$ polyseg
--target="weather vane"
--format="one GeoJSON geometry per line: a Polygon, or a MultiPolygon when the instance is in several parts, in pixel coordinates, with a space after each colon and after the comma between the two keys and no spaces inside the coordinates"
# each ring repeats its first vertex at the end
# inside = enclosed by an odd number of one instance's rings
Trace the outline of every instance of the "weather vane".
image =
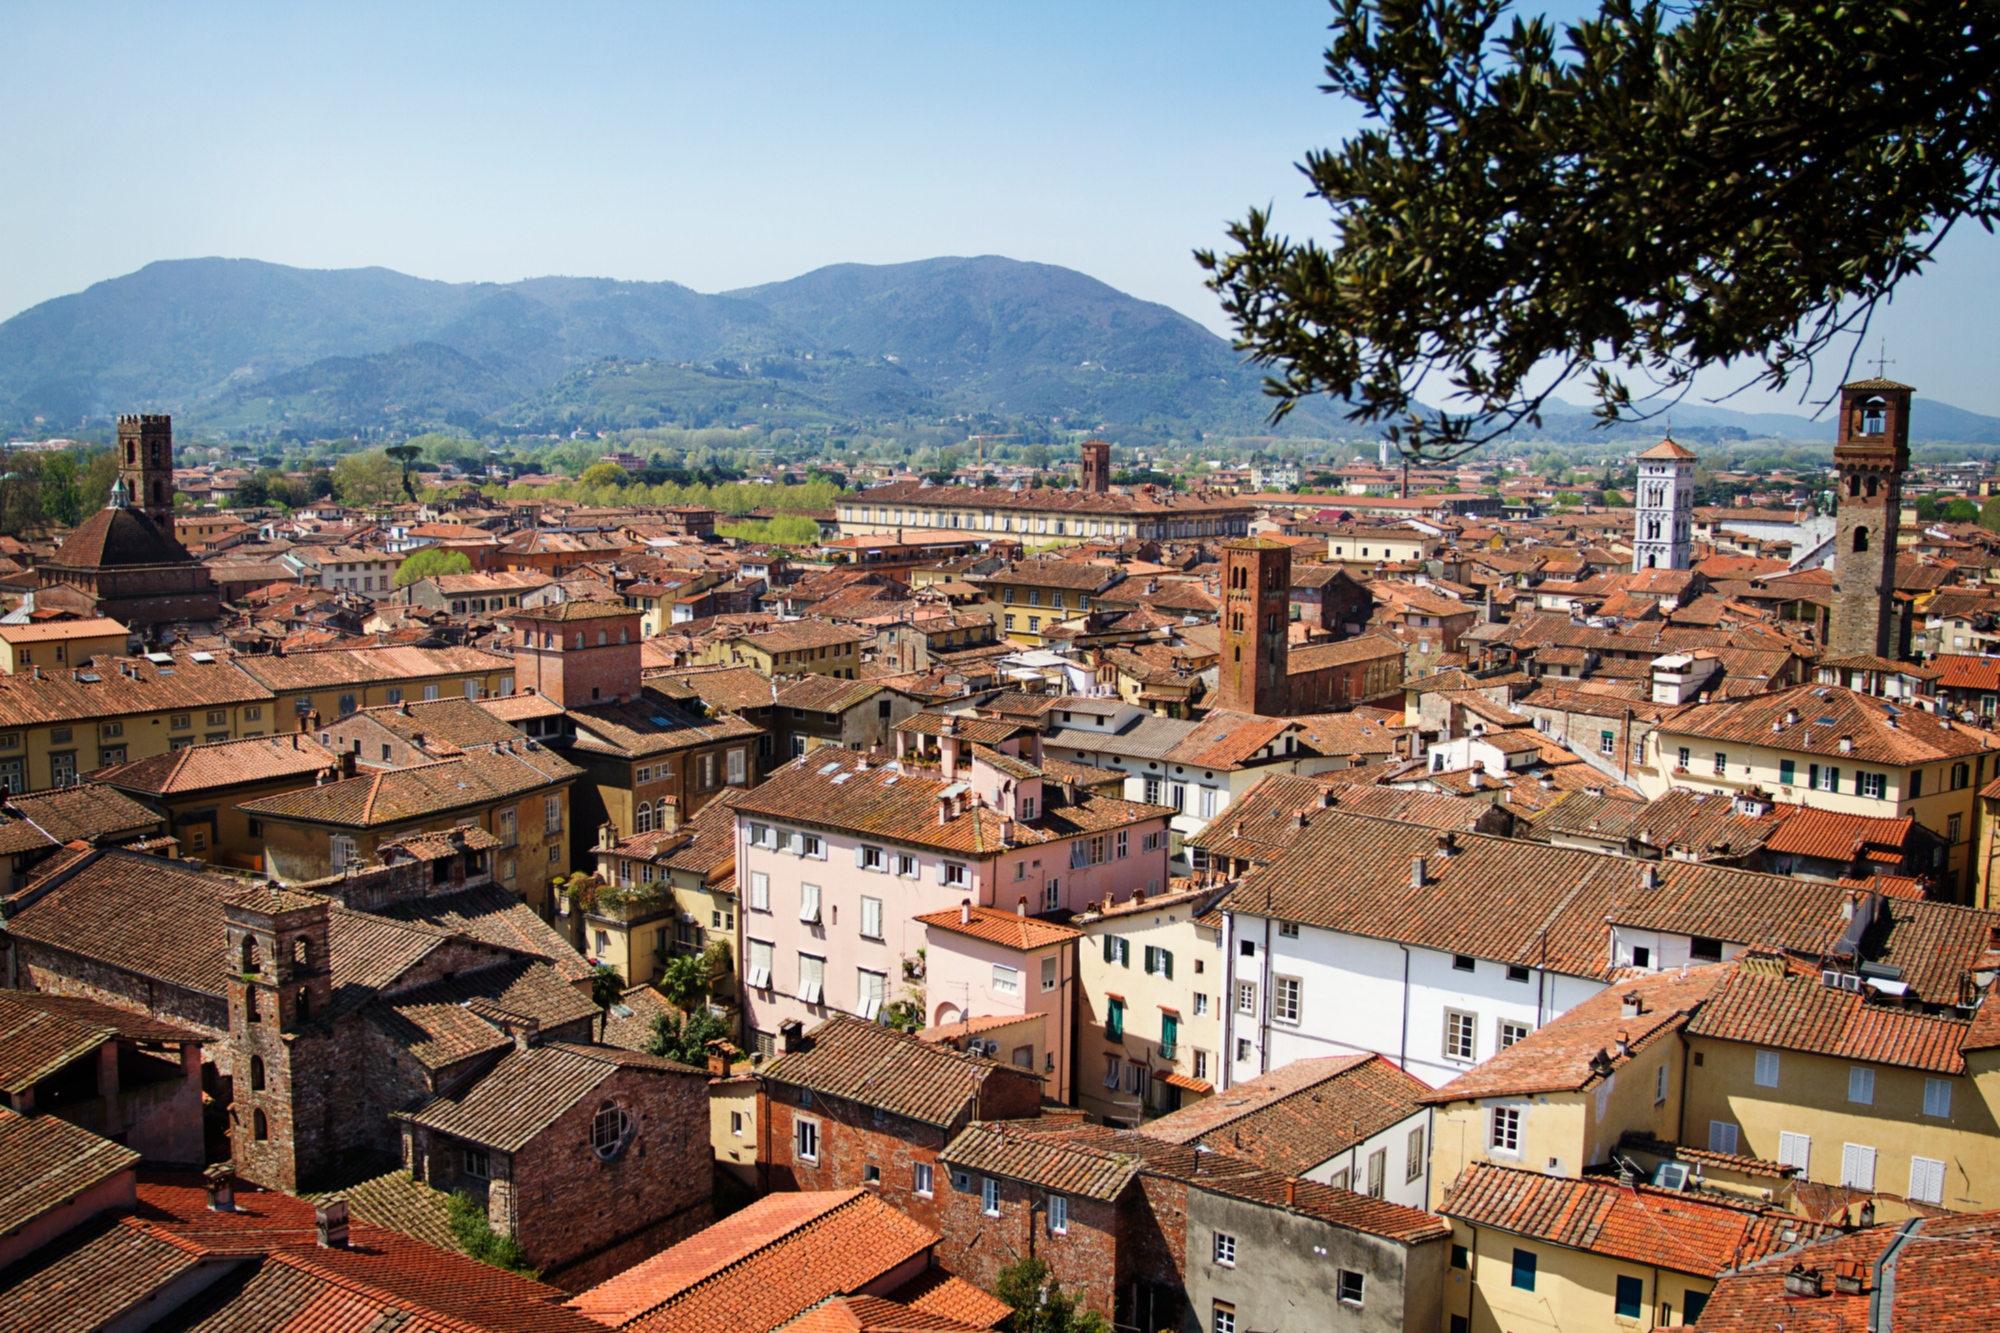
{"type": "Polygon", "coordinates": [[[1877,379],[1886,378],[1885,371],[1887,365],[1896,363],[1886,357],[1886,338],[1884,338],[1878,348],[1878,356],[1875,360],[1877,367],[1877,379]]]}

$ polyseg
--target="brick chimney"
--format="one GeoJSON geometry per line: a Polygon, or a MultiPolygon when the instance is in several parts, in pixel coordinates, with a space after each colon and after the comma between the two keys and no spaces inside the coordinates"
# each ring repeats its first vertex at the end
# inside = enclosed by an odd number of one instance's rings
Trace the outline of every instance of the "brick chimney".
{"type": "Polygon", "coordinates": [[[318,1246],[325,1248],[346,1248],[349,1240],[349,1210],[346,1201],[339,1194],[320,1199],[315,1205],[315,1223],[318,1246]]]}

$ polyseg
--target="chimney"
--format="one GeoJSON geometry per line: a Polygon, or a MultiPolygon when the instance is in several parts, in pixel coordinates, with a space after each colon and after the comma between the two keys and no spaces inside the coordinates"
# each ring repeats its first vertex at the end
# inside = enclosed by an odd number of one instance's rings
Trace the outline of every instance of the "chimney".
{"type": "Polygon", "coordinates": [[[1660,887],[1661,882],[1658,868],[1654,863],[1648,862],[1641,867],[1641,888],[1647,890],[1654,890],[1660,887]]]}
{"type": "Polygon", "coordinates": [[[1625,1030],[1619,1029],[1615,1035],[1615,1043],[1617,1054],[1620,1058],[1629,1057],[1631,1050],[1629,1035],[1625,1030]]]}
{"type": "Polygon", "coordinates": [[[228,1163],[218,1163],[207,1168],[203,1173],[209,1200],[209,1210],[220,1212],[234,1212],[234,1167],[228,1163]]]}
{"type": "Polygon", "coordinates": [[[969,924],[971,919],[971,906],[969,897],[961,900],[961,909],[960,920],[961,924],[969,924]]]}
{"type": "Polygon", "coordinates": [[[1456,835],[1454,831],[1446,830],[1439,832],[1437,836],[1437,849],[1442,858],[1448,859],[1456,854],[1456,835]]]}
{"type": "Polygon", "coordinates": [[[1414,856],[1411,862],[1411,888],[1424,888],[1429,882],[1426,860],[1423,856],[1414,856]]]}
{"type": "Polygon", "coordinates": [[[1025,918],[1028,914],[1028,900],[1025,895],[1019,897],[1017,903],[1017,916],[1025,918]]]}
{"type": "Polygon", "coordinates": [[[1296,1178],[1287,1178],[1285,1182],[1285,1202],[1288,1207],[1296,1206],[1296,1178]]]}
{"type": "Polygon", "coordinates": [[[1634,1019],[1642,1015],[1644,1011],[1641,998],[1635,993],[1624,996],[1621,1002],[1621,1017],[1628,1019],[1634,1019]]]}
{"type": "Polygon", "coordinates": [[[346,1201],[340,1195],[331,1195],[316,1202],[314,1211],[318,1246],[325,1248],[346,1248],[349,1237],[349,1210],[346,1201]]]}
{"type": "Polygon", "coordinates": [[[343,749],[340,753],[340,773],[343,778],[350,778],[356,776],[356,755],[353,750],[343,749]]]}

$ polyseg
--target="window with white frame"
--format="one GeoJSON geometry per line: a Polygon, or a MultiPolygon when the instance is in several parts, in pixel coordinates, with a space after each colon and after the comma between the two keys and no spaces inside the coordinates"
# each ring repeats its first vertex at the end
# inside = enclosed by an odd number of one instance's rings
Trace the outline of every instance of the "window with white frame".
{"type": "Polygon", "coordinates": [[[1863,772],[1858,773],[1859,794],[1865,798],[1876,799],[1884,799],[1886,791],[1886,776],[1881,772],[1863,772]]]}
{"type": "Polygon", "coordinates": [[[1048,1197],[1046,1213],[1049,1234],[1059,1235],[1066,1234],[1068,1230],[1068,1201],[1066,1196],[1052,1193],[1048,1197]]]}
{"type": "Polygon", "coordinates": [[[1777,1051],[1759,1050],[1755,1052],[1754,1063],[1753,1080],[1756,1086],[1774,1088],[1779,1085],[1780,1063],[1780,1055],[1777,1051]]]}
{"type": "Polygon", "coordinates": [[[913,855],[897,853],[893,855],[894,873],[900,877],[907,878],[916,878],[919,874],[919,866],[917,858],[913,855]]]}
{"type": "Polygon", "coordinates": [[[1281,938],[1297,939],[1300,935],[1300,925],[1296,922],[1280,922],[1279,927],[1279,934],[1281,938]]]}
{"type": "Polygon", "coordinates": [[[774,949],[773,943],[752,939],[748,941],[749,955],[746,983],[755,989],[769,989],[774,949]]]}
{"type": "Polygon", "coordinates": [[[1843,1145],[1841,1183],[1844,1187],[1873,1191],[1875,1184],[1876,1150],[1870,1146],[1847,1143],[1843,1145]]]}
{"type": "Polygon", "coordinates": [[[1365,1276],[1357,1271],[1341,1269],[1337,1271],[1337,1297],[1342,1304],[1354,1307],[1364,1306],[1365,1276]]]}
{"type": "Polygon", "coordinates": [[[1238,981],[1236,990],[1238,1015],[1253,1017],[1257,1014],[1257,988],[1255,983],[1250,981],[1238,981]]]}
{"type": "Polygon", "coordinates": [[[1941,1160],[1912,1156],[1911,1163],[1908,1196],[1911,1200],[1939,1206],[1943,1201],[1946,1164],[1941,1160]]]}
{"type": "Polygon", "coordinates": [[[861,969],[857,971],[858,1007],[861,1018],[872,1020],[878,1016],[885,1002],[887,978],[886,973],[861,969]]]}
{"type": "Polygon", "coordinates": [[[796,997],[802,1002],[810,1004],[822,1003],[824,979],[824,958],[801,954],[799,958],[799,985],[796,997]]]}
{"type": "Polygon", "coordinates": [[[811,1118],[799,1117],[794,1120],[794,1140],[795,1154],[800,1160],[817,1163],[819,1156],[819,1123],[811,1118]]]}
{"type": "Polygon", "coordinates": [[[1519,1155],[1521,1148],[1521,1133],[1522,1111],[1520,1107],[1492,1107],[1489,1119],[1488,1147],[1491,1152],[1506,1155],[1519,1155]]]}
{"type": "Polygon", "coordinates": [[[922,1197],[932,1197],[934,1190],[934,1167],[928,1163],[918,1162],[913,1165],[913,1192],[922,1197]]]}
{"type": "Polygon", "coordinates": [[[1781,1165],[1797,1168],[1802,1174],[1810,1170],[1811,1139],[1809,1135],[1790,1132],[1780,1132],[1777,1162],[1781,1165]]]}
{"type": "Polygon", "coordinates": [[[1297,1024],[1300,1020],[1302,1004],[1302,982],[1298,977],[1277,976],[1273,978],[1271,1016],[1274,1022],[1297,1024]]]}
{"type": "Polygon", "coordinates": [[[1213,1262],[1220,1266],[1235,1267],[1237,1252],[1237,1240],[1234,1235],[1215,1231],[1213,1235],[1213,1246],[1212,1250],[1213,1262]]]}
{"type": "Polygon", "coordinates": [[[1211,1333],[1237,1333],[1235,1307],[1230,1303],[1217,1300],[1212,1303],[1212,1316],[1211,1333]]]}
{"type": "Polygon", "coordinates": [[[1847,1098],[1849,1102],[1860,1104],[1872,1104],[1874,1096],[1875,1082],[1875,1072],[1872,1068],[1861,1066],[1851,1066],[1849,1072],[1847,1098]]]}
{"type": "Polygon", "coordinates": [[[1420,1126],[1409,1130],[1406,1137],[1406,1183],[1420,1178],[1424,1173],[1427,1163],[1427,1157],[1425,1151],[1425,1129],[1420,1126]]]}
{"type": "Polygon", "coordinates": [[[727,752],[727,781],[729,785],[743,785],[747,780],[747,751],[742,748],[735,748],[727,752]]]}
{"type": "Polygon", "coordinates": [[[1123,1062],[1119,1056],[1106,1054],[1106,1066],[1103,1082],[1104,1086],[1114,1091],[1120,1087],[1122,1076],[1122,1068],[1123,1062]]]}
{"type": "Polygon", "coordinates": [[[883,848],[865,845],[857,846],[857,865],[862,869],[880,872],[886,867],[886,854],[883,848]]]}
{"type": "Polygon", "coordinates": [[[861,913],[860,934],[865,938],[880,940],[883,936],[883,904],[881,899],[866,896],[860,898],[861,913]]]}
{"type": "Polygon", "coordinates": [[[964,888],[969,883],[967,867],[963,863],[945,862],[942,865],[943,883],[948,887],[964,888]]]}
{"type": "Polygon", "coordinates": [[[1945,1119],[1951,1115],[1952,1085],[1948,1079],[1926,1077],[1924,1086],[1923,1105],[1923,1115],[1945,1119]]]}
{"type": "Polygon", "coordinates": [[[1525,1039],[1531,1032],[1531,1026],[1524,1021],[1512,1020],[1501,1020],[1498,1026],[1498,1049],[1504,1050],[1525,1039]]]}
{"type": "Polygon", "coordinates": [[[819,885],[801,883],[800,889],[800,906],[798,916],[801,922],[817,924],[821,919],[821,902],[819,885]]]}
{"type": "Polygon", "coordinates": [[[1667,1065],[1663,1063],[1656,1067],[1655,1076],[1654,1101],[1655,1106],[1663,1105],[1667,1099],[1669,1076],[1667,1065]]]}
{"type": "Polygon", "coordinates": [[[1058,984],[1058,960],[1056,955],[1052,954],[1040,958],[1040,977],[1041,989],[1044,993],[1056,990],[1058,984]]]}
{"type": "Polygon", "coordinates": [[[1205,993],[1196,992],[1193,996],[1193,1012],[1196,1017],[1205,1017],[1209,1011],[1209,996],[1205,993]]]}
{"type": "Polygon", "coordinates": [[[357,842],[354,838],[342,835],[334,835],[329,838],[331,863],[333,870],[341,870],[358,860],[357,842]]]}
{"type": "Polygon", "coordinates": [[[997,994],[1015,995],[1020,992],[1020,969],[995,963],[992,967],[991,982],[992,988],[997,994]]]}
{"type": "Polygon", "coordinates": [[[1715,1120],[1709,1122],[1708,1149],[1712,1152],[1735,1155],[1738,1149],[1739,1137],[1738,1127],[1735,1123],[1715,1120]]]}
{"type": "Polygon", "coordinates": [[[1061,904],[1060,878],[1049,878],[1045,884],[1043,892],[1042,910],[1047,913],[1059,911],[1061,904]]]}
{"type": "Polygon", "coordinates": [[[563,802],[560,796],[545,797],[545,833],[559,833],[563,827],[563,802]]]}
{"type": "Polygon", "coordinates": [[[1447,1010],[1445,1014],[1444,1042],[1443,1053],[1448,1058],[1458,1060],[1472,1060],[1476,1058],[1476,1042],[1477,1020],[1475,1015],[1463,1011],[1447,1010]]]}
{"type": "Polygon", "coordinates": [[[762,872],[752,872],[750,876],[750,900],[749,905],[752,910],[770,911],[769,894],[769,875],[762,872]]]}
{"type": "Polygon", "coordinates": [[[999,1181],[995,1177],[987,1176],[982,1178],[981,1187],[981,1201],[982,1211],[985,1215],[996,1217],[1000,1215],[999,1181]]]}

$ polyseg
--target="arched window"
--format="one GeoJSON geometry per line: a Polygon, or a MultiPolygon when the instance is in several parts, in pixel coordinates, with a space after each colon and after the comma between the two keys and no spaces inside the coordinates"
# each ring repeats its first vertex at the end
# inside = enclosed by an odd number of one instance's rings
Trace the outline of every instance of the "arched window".
{"type": "Polygon", "coordinates": [[[241,950],[241,972],[247,975],[261,971],[260,955],[256,939],[253,935],[246,934],[243,939],[241,950]]]}
{"type": "Polygon", "coordinates": [[[259,1023],[261,1019],[258,1002],[258,994],[256,990],[246,988],[244,1000],[246,1023],[259,1023]]]}
{"type": "Polygon", "coordinates": [[[1859,497],[1861,480],[1858,474],[1851,474],[1848,479],[1848,493],[1850,497],[1859,497]]]}
{"type": "Polygon", "coordinates": [[[1878,491],[1878,480],[1875,476],[1870,476],[1865,479],[1865,493],[1868,498],[1875,498],[1878,491]]]}
{"type": "Polygon", "coordinates": [[[642,801],[636,806],[633,829],[634,833],[646,833],[652,830],[652,808],[650,804],[642,801]]]}
{"type": "Polygon", "coordinates": [[[310,994],[308,988],[300,987],[296,992],[295,1001],[296,1021],[302,1023],[310,1017],[310,994]]]}
{"type": "Polygon", "coordinates": [[[1863,435],[1878,435],[1884,433],[1886,426],[1886,405],[1882,399],[1870,399],[1861,407],[1861,423],[1860,430],[1863,435]]]}
{"type": "Polygon", "coordinates": [[[1858,553],[1869,551],[1869,536],[1867,527],[1857,527],[1854,531],[1852,550],[1858,553]]]}
{"type": "Polygon", "coordinates": [[[607,643],[607,632],[600,629],[597,633],[597,646],[605,646],[607,643]]]}
{"type": "Polygon", "coordinates": [[[574,646],[579,649],[584,648],[584,633],[578,630],[575,635],[575,641],[574,646]]]}
{"type": "Polygon", "coordinates": [[[264,1090],[266,1083],[265,1064],[260,1056],[253,1056],[250,1065],[250,1086],[253,1091],[259,1091],[264,1090]]]}
{"type": "Polygon", "coordinates": [[[128,442],[126,452],[128,464],[137,464],[137,447],[136,443],[128,442]]]}
{"type": "Polygon", "coordinates": [[[636,1122],[624,1107],[615,1102],[605,1102],[592,1120],[592,1145],[600,1157],[608,1160],[617,1156],[629,1145],[636,1128],[636,1122]]]}
{"type": "MultiPolygon", "coordinates": [[[[311,942],[308,936],[299,936],[293,940],[293,962],[295,967],[303,969],[309,968],[311,964],[311,942]]],[[[357,752],[360,744],[357,739],[356,744],[357,752]]]]}
{"type": "Polygon", "coordinates": [[[254,1139],[260,1142],[267,1141],[269,1137],[269,1129],[267,1116],[262,1109],[253,1110],[253,1131],[254,1139]]]}
{"type": "Polygon", "coordinates": [[[629,630],[625,627],[621,627],[620,632],[619,641],[620,645],[629,643],[629,630]]]}
{"type": "Polygon", "coordinates": [[[1647,568],[1652,569],[1657,567],[1657,557],[1654,555],[1648,555],[1647,560],[1647,568]]]}

